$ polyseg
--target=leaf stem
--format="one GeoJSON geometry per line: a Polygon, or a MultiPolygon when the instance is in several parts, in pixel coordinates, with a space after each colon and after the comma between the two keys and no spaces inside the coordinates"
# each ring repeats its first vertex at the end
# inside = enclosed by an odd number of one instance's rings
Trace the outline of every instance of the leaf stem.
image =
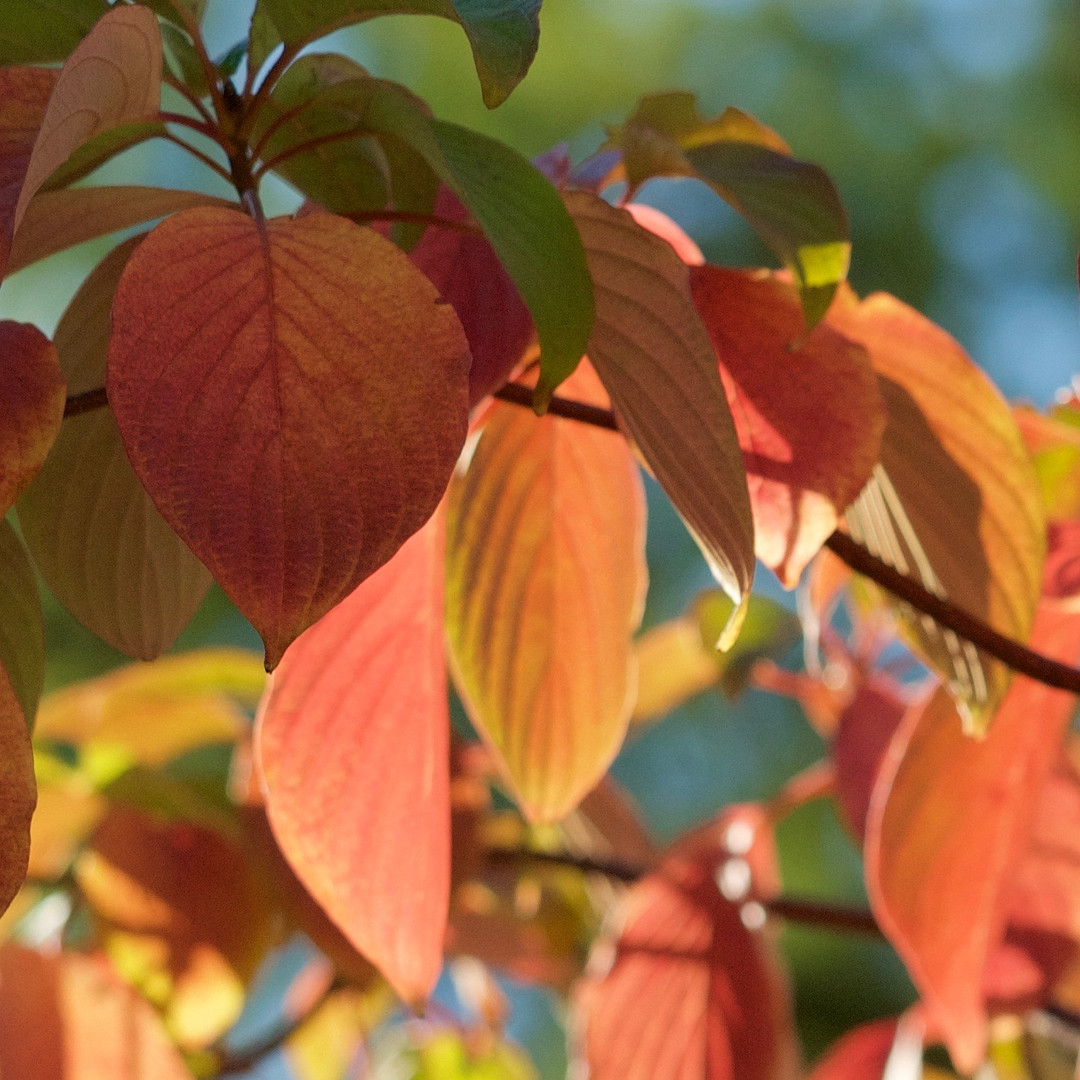
{"type": "MultiPolygon", "coordinates": [[[[1053,660],[999,633],[958,606],[931,593],[919,582],[900,573],[876,557],[846,534],[835,530],[825,542],[826,546],[850,567],[1000,661],[1016,672],[1048,686],[1080,695],[1080,670],[1053,660]]],[[[609,430],[619,430],[614,412],[555,396],[548,407],[548,413],[609,430]]],[[[513,404],[532,408],[532,389],[509,382],[495,393],[495,397],[513,404]]]]}
{"type": "Polygon", "coordinates": [[[323,135],[285,149],[278,154],[265,160],[255,167],[254,173],[255,179],[259,178],[267,172],[278,168],[286,161],[298,155],[320,146],[355,138],[369,133],[367,128],[357,127],[323,135]]]}
{"type": "Polygon", "coordinates": [[[208,125],[213,125],[214,121],[213,116],[203,103],[187,85],[166,71],[163,75],[163,83],[169,86],[183,97],[200,115],[208,125]]]}
{"type": "Polygon", "coordinates": [[[180,147],[213,171],[227,181],[231,181],[230,173],[222,166],[207,155],[171,132],[167,132],[162,137],[180,147]]]}

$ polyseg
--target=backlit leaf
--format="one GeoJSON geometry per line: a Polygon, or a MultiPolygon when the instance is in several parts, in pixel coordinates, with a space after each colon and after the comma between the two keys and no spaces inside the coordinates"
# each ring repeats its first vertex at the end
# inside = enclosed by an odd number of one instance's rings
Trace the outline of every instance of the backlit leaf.
{"type": "Polygon", "coordinates": [[[886,413],[867,354],[828,326],[819,324],[806,336],[795,288],[775,274],[701,266],[689,271],[694,300],[716,352],[743,453],[754,520],[756,556],[790,589],[796,585],[803,570],[835,528],[841,514],[865,485],[879,454],[886,413]]]}
{"type": "Polygon", "coordinates": [[[813,326],[824,316],[839,283],[846,277],[850,256],[849,223],[834,183],[821,167],[796,159],[777,134],[740,110],[731,108],[710,121],[699,116],[693,94],[672,92],[643,97],[634,115],[613,134],[612,144],[622,148],[623,167],[632,189],[653,176],[696,176],[708,183],[747,220],[796,277],[807,325],[813,326]]]}
{"type": "MultiPolygon", "coordinates": [[[[869,486],[847,512],[847,523],[855,538],[899,571],[911,574],[936,593],[1007,636],[1026,642],[1038,600],[1045,547],[1045,525],[1034,471],[1009,409],[994,386],[950,336],[918,313],[887,294],[875,294],[860,303],[850,290],[842,290],[827,323],[866,348],[877,373],[888,416],[879,465],[869,486]]],[[[916,646],[946,678],[961,704],[969,729],[985,728],[1009,682],[1006,669],[920,614],[902,610],[903,625],[916,646]]]]}
{"type": "Polygon", "coordinates": [[[1076,408],[1060,407],[1046,416],[1027,405],[1014,408],[1014,416],[1033,460],[1047,517],[1052,519],[1080,517],[1080,425],[1071,418],[1080,418],[1076,408]]]}
{"type": "Polygon", "coordinates": [[[810,1075],[808,1080],[881,1080],[896,1036],[897,1021],[894,1017],[863,1024],[850,1031],[829,1049],[810,1075]]]}
{"type": "Polygon", "coordinates": [[[436,15],[460,23],[468,36],[486,104],[491,109],[501,103],[525,75],[536,52],[539,36],[539,12],[541,0],[374,0],[320,0],[298,5],[290,0],[258,0],[252,20],[250,62],[257,69],[281,41],[294,48],[339,28],[386,14],[423,14],[436,15]]]}
{"type": "MultiPolygon", "coordinates": [[[[865,851],[868,892],[877,921],[899,953],[923,999],[932,1028],[940,1031],[960,1073],[971,1074],[982,1060],[986,1044],[986,1013],[982,985],[984,969],[1005,928],[1001,896],[1027,843],[1039,793],[1060,751],[1062,735],[1076,705],[1073,696],[1017,675],[986,736],[979,742],[964,735],[955,704],[944,688],[906,714],[890,744],[871,798],[867,821],[865,851]]],[[[1032,638],[1034,649],[1071,665],[1080,657],[1080,617],[1055,610],[1049,602],[1039,609],[1032,638]]]]}
{"type": "Polygon", "coordinates": [[[364,1047],[366,1031],[372,1010],[362,991],[347,988],[329,997],[288,1039],[283,1048],[288,1064],[289,1076],[295,1080],[338,1080],[349,1075],[364,1047]]]}
{"type": "Polygon", "coordinates": [[[147,7],[120,5],[107,12],[64,62],[38,133],[14,214],[16,230],[31,198],[56,169],[63,165],[72,153],[93,138],[118,125],[152,119],[158,112],[162,64],[162,45],[156,17],[147,7]]]}
{"type": "Polygon", "coordinates": [[[3,20],[0,24],[0,65],[25,64],[41,64],[62,61],[91,29],[95,23],[109,8],[108,0],[5,0],[3,20]]]}
{"type": "Polygon", "coordinates": [[[35,326],[4,320],[0,322],[0,514],[6,513],[41,468],[60,431],[65,403],[66,389],[56,350],[51,342],[35,326]]]}
{"type": "Polygon", "coordinates": [[[309,891],[354,944],[377,967],[407,1003],[420,1005],[431,991],[440,970],[448,901],[450,868],[449,727],[443,646],[441,521],[436,517],[402,547],[395,557],[292,645],[274,678],[258,719],[256,751],[266,786],[268,816],[281,849],[309,891]]]}
{"type": "Polygon", "coordinates": [[[14,1080],[147,1080],[192,1080],[188,1070],[152,1006],[120,980],[103,956],[65,952],[46,955],[9,943],[0,948],[0,1076],[14,1080]]]}
{"type": "Polygon", "coordinates": [[[12,245],[8,268],[9,274],[75,245],[150,220],[198,206],[229,206],[229,201],[200,192],[133,186],[101,186],[40,192],[28,205],[12,245]]]}
{"type": "Polygon", "coordinates": [[[565,198],[584,241],[596,293],[596,322],[587,350],[624,427],[701,547],[718,582],[736,606],[720,641],[725,648],[733,642],[741,623],[754,568],[752,515],[736,429],[717,369],[716,357],[690,296],[688,270],[669,245],[636,224],[630,215],[587,193],[570,193],[565,198]]]}
{"type": "Polygon", "coordinates": [[[158,822],[139,810],[117,806],[100,825],[74,868],[81,895],[95,916],[106,949],[120,973],[160,1008],[171,1036],[185,1048],[205,1047],[236,1021],[244,1002],[246,983],[270,942],[270,907],[240,846],[198,825],[180,822],[158,822]]]}
{"type": "Polygon", "coordinates": [[[4,274],[15,229],[15,213],[36,139],[58,76],[55,70],[40,68],[23,67],[19,68],[0,68],[0,280],[4,274]]]}
{"type": "Polygon", "coordinates": [[[615,961],[606,976],[585,983],[580,1000],[583,1013],[585,1049],[591,1080],[791,1080],[798,1075],[789,1000],[766,936],[743,925],[739,905],[723,898],[715,876],[726,855],[715,847],[671,854],[659,869],[634,885],[626,897],[625,923],[615,945],[615,961]]]}
{"type": "Polygon", "coordinates": [[[373,231],[321,212],[261,225],[239,212],[207,207],[172,216],[145,239],[126,265],[114,302],[107,385],[129,458],[162,515],[185,540],[264,638],[268,669],[276,665],[286,646],[385,562],[429,517],[441,497],[464,438],[467,419],[467,342],[454,313],[401,251],[373,231]]]}
{"type": "MultiPolygon", "coordinates": [[[[103,408],[68,418],[42,471],[17,504],[24,539],[44,579],[58,599],[88,628],[119,650],[137,658],[152,659],[169,647],[193,616],[211,584],[209,572],[157,512],[127,460],[112,411],[103,408]]],[[[118,280],[138,240],[130,240],[116,249],[90,274],[61,318],[54,338],[70,393],[78,394],[104,386],[112,302],[118,280]]]]}
{"type": "MultiPolygon", "coordinates": [[[[635,462],[622,436],[563,419],[543,417],[501,402],[493,406],[467,470],[451,484],[447,520],[447,631],[457,682],[474,724],[492,748],[519,804],[531,821],[557,820],[569,812],[604,773],[622,743],[633,702],[635,678],[631,637],[640,620],[646,579],[644,559],[644,497],[635,462]]],[[[606,396],[591,368],[583,364],[565,385],[573,398],[605,406],[606,396]]]]}

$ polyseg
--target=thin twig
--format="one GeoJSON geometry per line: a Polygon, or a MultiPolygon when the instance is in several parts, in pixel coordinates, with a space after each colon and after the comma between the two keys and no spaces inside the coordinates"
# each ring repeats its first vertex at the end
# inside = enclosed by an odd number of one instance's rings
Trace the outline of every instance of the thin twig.
{"type": "Polygon", "coordinates": [[[107,396],[106,389],[104,387],[69,396],[66,400],[63,414],[65,418],[75,416],[101,408],[107,407],[109,403],[107,396]]]}
{"type": "MultiPolygon", "coordinates": [[[[918,582],[900,573],[876,557],[846,534],[835,530],[825,542],[826,546],[850,567],[976,646],[1017,672],[1046,685],[1080,695],[1080,670],[1050,659],[999,633],[958,606],[931,593],[918,582]]],[[[554,396],[548,408],[548,413],[610,430],[619,430],[613,412],[554,396]]],[[[517,384],[507,384],[494,396],[514,404],[532,407],[532,390],[517,384]]]]}
{"type": "Polygon", "coordinates": [[[213,116],[203,103],[187,85],[174,77],[169,72],[164,72],[162,78],[164,84],[169,86],[178,93],[199,112],[200,116],[209,124],[214,124],[213,116]]]}
{"type": "Polygon", "coordinates": [[[166,132],[163,138],[182,148],[210,169],[227,181],[231,181],[230,173],[222,166],[207,155],[171,132],[166,132]]]}

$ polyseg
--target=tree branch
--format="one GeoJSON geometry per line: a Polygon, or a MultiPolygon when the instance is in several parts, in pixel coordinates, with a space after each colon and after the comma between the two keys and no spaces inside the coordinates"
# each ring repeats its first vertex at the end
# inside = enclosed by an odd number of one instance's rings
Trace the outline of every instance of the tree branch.
{"type": "MultiPolygon", "coordinates": [[[[846,534],[835,530],[824,544],[852,569],[875,582],[889,592],[1002,662],[1014,671],[1046,685],[1080,695],[1080,670],[1050,659],[999,633],[961,608],[931,593],[917,581],[900,573],[876,557],[846,534]]],[[[610,411],[555,396],[547,409],[550,414],[610,430],[619,430],[614,414],[610,411]]],[[[519,384],[509,383],[494,394],[498,398],[513,404],[532,407],[532,389],[519,384]]]]}

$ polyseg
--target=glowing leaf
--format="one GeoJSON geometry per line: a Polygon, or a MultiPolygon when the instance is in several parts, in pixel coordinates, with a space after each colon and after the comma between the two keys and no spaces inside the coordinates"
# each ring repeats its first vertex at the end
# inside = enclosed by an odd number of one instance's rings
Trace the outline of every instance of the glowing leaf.
{"type": "MultiPolygon", "coordinates": [[[[44,579],[58,599],[88,628],[119,650],[137,658],[152,659],[171,645],[196,611],[212,582],[208,571],[158,513],[136,477],[123,450],[116,422],[110,410],[100,409],[67,420],[42,471],[17,504],[25,541],[44,579]]],[[[93,390],[104,385],[112,302],[118,280],[137,241],[129,241],[112,252],[87,278],[64,314],[56,331],[56,345],[71,394],[93,390]]]]}
{"type": "Polygon", "coordinates": [[[208,208],[181,212],[146,237],[126,266],[114,302],[107,385],[128,456],[163,517],[183,538],[264,638],[268,669],[277,663],[286,646],[388,559],[429,517],[442,495],[466,433],[468,349],[460,323],[426,278],[388,241],[341,218],[321,213],[261,225],[239,212],[208,208]]]}
{"type": "Polygon", "coordinates": [[[450,822],[447,701],[443,647],[441,522],[436,518],[406,543],[395,557],[292,645],[274,678],[258,719],[257,754],[266,785],[268,816],[281,849],[309,891],[359,950],[373,962],[407,1003],[420,1004],[431,991],[440,969],[448,903],[450,863],[450,822]]]}
{"type": "Polygon", "coordinates": [[[0,514],[5,514],[40,469],[59,433],[63,415],[66,391],[56,350],[51,342],[34,326],[5,320],[0,322],[0,514]]]}
{"type": "Polygon", "coordinates": [[[192,1080],[188,1070],[153,1007],[120,979],[102,955],[67,952],[45,955],[9,943],[0,948],[0,1075],[13,1080],[116,1080],[192,1080]]]}
{"type": "MultiPolygon", "coordinates": [[[[447,630],[458,686],[472,719],[493,749],[522,809],[532,821],[555,820],[569,812],[604,773],[621,744],[632,707],[635,676],[631,636],[639,623],[646,580],[644,557],[644,496],[633,458],[621,435],[499,403],[490,412],[468,468],[451,485],[447,521],[447,630]]],[[[565,385],[573,398],[605,406],[606,398],[595,374],[584,363],[565,385]]]]}
{"type": "Polygon", "coordinates": [[[258,0],[252,20],[250,63],[259,68],[280,41],[294,48],[339,28],[386,14],[425,14],[436,15],[460,23],[469,38],[485,101],[489,108],[499,105],[525,75],[536,52],[539,36],[538,16],[541,0],[375,0],[324,0],[298,5],[288,0],[258,0]]]}
{"type": "Polygon", "coordinates": [[[192,207],[209,205],[228,206],[228,201],[199,192],[132,186],[105,186],[41,192],[30,201],[12,245],[8,268],[9,274],[65,249],[103,235],[192,207]]]}
{"type": "Polygon", "coordinates": [[[615,961],[608,974],[585,984],[581,997],[589,1075],[594,1080],[680,1080],[691,1077],[707,1080],[793,1080],[798,1073],[789,1000],[766,936],[743,925],[739,904],[723,898],[715,876],[726,855],[714,846],[670,855],[657,871],[635,884],[627,895],[624,925],[615,946],[615,961]]]}
{"type": "Polygon", "coordinates": [[[587,350],[625,429],[697,540],[721,586],[736,606],[720,641],[727,647],[737,635],[754,570],[752,516],[736,429],[718,373],[715,354],[690,298],[688,270],[668,244],[637,225],[631,216],[586,193],[570,193],[565,198],[583,238],[596,293],[596,323],[587,350]]]}
{"type": "MultiPolygon", "coordinates": [[[[887,751],[871,798],[866,828],[865,858],[868,890],[877,921],[903,959],[921,995],[932,1027],[941,1031],[953,1061],[961,1073],[971,1074],[984,1058],[987,1016],[981,983],[988,958],[1001,939],[1006,916],[1000,899],[1027,842],[1039,793],[1060,751],[1061,737],[1076,704],[1071,695],[1016,676],[985,738],[978,742],[964,735],[955,705],[944,688],[905,715],[887,751]]],[[[1080,617],[1055,610],[1049,602],[1038,613],[1031,643],[1039,652],[1071,665],[1080,657],[1080,617]]]]}
{"type": "Polygon", "coordinates": [[[15,231],[36,190],[81,146],[108,129],[127,123],[151,119],[158,113],[162,64],[162,45],[156,17],[147,7],[122,5],[110,9],[65,60],[37,135],[14,215],[15,231]]]}
{"type": "MultiPolygon", "coordinates": [[[[827,323],[866,348],[877,372],[888,415],[880,463],[869,486],[846,513],[852,534],[896,569],[915,575],[925,586],[1006,635],[1021,641],[1027,640],[1039,594],[1045,528],[1037,481],[1011,412],[995,388],[950,336],[892,296],[877,293],[860,303],[850,290],[842,290],[827,323]]],[[[1006,670],[924,616],[902,612],[907,634],[947,680],[960,701],[969,728],[980,729],[988,723],[1009,682],[1006,670]]]]}
{"type": "Polygon", "coordinates": [[[220,1036],[236,1020],[243,1005],[246,982],[270,942],[271,909],[240,846],[196,824],[160,822],[137,810],[119,806],[108,813],[74,867],[80,892],[98,921],[105,948],[119,971],[161,1009],[172,1037],[185,1048],[204,1047],[220,1036]]]}
{"type": "Polygon", "coordinates": [[[879,456],[886,415],[873,369],[864,351],[824,324],[805,335],[795,289],[778,275],[705,266],[692,268],[690,280],[695,304],[704,322],[717,355],[739,437],[754,515],[756,555],[789,588],[795,587],[804,568],[836,526],[840,515],[864,487],[879,456]]]}

